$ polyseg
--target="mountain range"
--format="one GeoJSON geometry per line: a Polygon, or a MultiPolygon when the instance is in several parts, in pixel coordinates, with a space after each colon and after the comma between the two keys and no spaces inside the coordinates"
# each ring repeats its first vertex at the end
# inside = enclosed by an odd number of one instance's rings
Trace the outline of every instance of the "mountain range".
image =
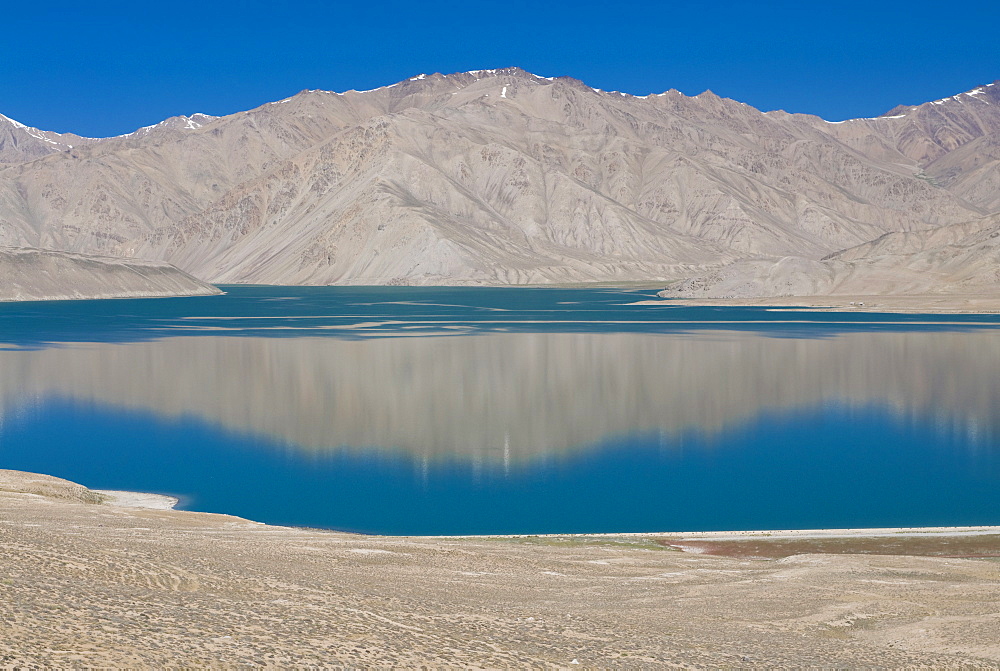
{"type": "Polygon", "coordinates": [[[510,68],[422,76],[370,91],[308,91],[231,116],[177,116],[126,135],[100,139],[42,131],[0,116],[0,245],[166,261],[205,281],[286,284],[533,284],[587,282],[663,282],[674,295],[723,296],[823,293],[990,292],[1000,282],[1000,81],[922,105],[896,107],[881,117],[832,122],[810,115],[762,110],[707,92],[691,97],[674,90],[642,97],[594,89],[571,77],[548,78],[510,68]]]}

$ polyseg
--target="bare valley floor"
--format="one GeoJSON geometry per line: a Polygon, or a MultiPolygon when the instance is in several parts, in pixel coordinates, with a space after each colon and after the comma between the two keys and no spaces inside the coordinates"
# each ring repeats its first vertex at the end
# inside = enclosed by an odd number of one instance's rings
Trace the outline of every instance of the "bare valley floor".
{"type": "Polygon", "coordinates": [[[0,470],[0,665],[9,666],[377,665],[491,667],[648,666],[770,666],[774,665],[996,667],[1000,662],[1000,563],[994,558],[1000,545],[998,529],[988,528],[966,538],[977,558],[906,555],[909,547],[935,555],[933,538],[954,538],[954,534],[914,534],[882,546],[876,537],[861,537],[853,549],[849,538],[774,537],[785,546],[769,552],[767,535],[619,536],[495,538],[387,538],[268,526],[223,515],[128,507],[60,479],[0,470]],[[835,554],[850,551],[877,552],[886,550],[897,554],[835,554]],[[679,544],[704,554],[680,551],[679,544]]]}

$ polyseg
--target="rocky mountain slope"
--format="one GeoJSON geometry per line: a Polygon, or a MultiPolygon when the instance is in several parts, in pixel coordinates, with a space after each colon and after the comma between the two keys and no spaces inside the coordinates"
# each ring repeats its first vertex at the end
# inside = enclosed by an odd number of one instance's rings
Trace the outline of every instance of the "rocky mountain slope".
{"type": "Polygon", "coordinates": [[[46,250],[0,247],[0,301],[50,300],[73,299],[208,295],[220,293],[218,289],[190,276],[167,263],[91,256],[46,250]]]}
{"type": "Polygon", "coordinates": [[[810,274],[830,263],[822,258],[894,233],[913,233],[977,220],[1000,211],[999,86],[987,85],[945,100],[896,110],[880,118],[831,123],[812,116],[762,111],[708,92],[691,98],[674,91],[641,97],[595,90],[572,78],[545,78],[510,68],[448,75],[424,75],[368,92],[305,91],[291,98],[225,117],[183,116],[123,137],[30,148],[0,172],[0,244],[164,260],[209,281],[313,284],[460,283],[496,284],[628,280],[679,280],[715,272],[727,264],[767,264],[780,257],[799,257],[810,274]]]}

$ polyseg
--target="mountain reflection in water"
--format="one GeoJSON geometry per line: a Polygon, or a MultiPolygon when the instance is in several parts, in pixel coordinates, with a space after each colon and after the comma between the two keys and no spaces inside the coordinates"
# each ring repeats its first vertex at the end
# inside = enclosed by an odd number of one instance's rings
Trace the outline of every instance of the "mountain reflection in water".
{"type": "Polygon", "coordinates": [[[1000,431],[1000,336],[992,330],[965,332],[893,332],[851,333],[825,338],[779,338],[729,331],[663,334],[627,333],[529,333],[360,340],[309,337],[287,338],[196,336],[119,344],[89,343],[34,350],[0,351],[0,405],[4,413],[52,398],[146,412],[164,418],[197,418],[231,432],[263,436],[292,449],[315,453],[348,450],[395,452],[423,460],[453,460],[516,466],[593,447],[612,439],[641,433],[672,437],[694,432],[710,437],[766,413],[815,408],[830,404],[888,407],[897,418],[932,418],[939,427],[966,434],[972,443],[994,445],[1000,431]]]}

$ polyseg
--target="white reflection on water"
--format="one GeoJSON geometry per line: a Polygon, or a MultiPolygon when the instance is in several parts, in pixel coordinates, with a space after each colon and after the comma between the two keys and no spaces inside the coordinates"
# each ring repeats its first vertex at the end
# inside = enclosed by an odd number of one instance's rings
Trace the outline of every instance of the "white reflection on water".
{"type": "Polygon", "coordinates": [[[693,335],[604,334],[504,334],[353,341],[322,338],[181,337],[127,344],[88,344],[33,351],[0,351],[0,405],[4,414],[54,396],[156,413],[162,417],[194,416],[227,429],[268,436],[297,449],[364,448],[403,450],[424,458],[459,457],[476,464],[511,465],[597,444],[610,437],[635,433],[674,435],[693,430],[712,434],[768,411],[816,407],[826,403],[889,406],[901,419],[934,417],[942,431],[961,432],[983,442],[1000,435],[1000,335],[986,331],[966,333],[855,333],[825,339],[775,338],[732,332],[703,332],[693,335]]]}

